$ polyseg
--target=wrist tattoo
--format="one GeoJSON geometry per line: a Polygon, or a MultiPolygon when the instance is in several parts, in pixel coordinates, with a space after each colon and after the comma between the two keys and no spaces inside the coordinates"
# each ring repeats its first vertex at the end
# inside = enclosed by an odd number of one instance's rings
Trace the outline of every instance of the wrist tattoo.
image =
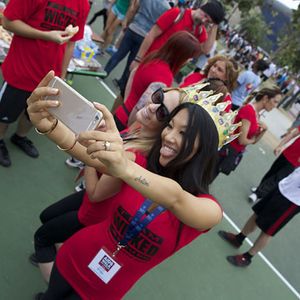
{"type": "Polygon", "coordinates": [[[134,178],[134,181],[138,182],[146,186],[149,186],[149,184],[147,180],[141,176],[134,178]]]}

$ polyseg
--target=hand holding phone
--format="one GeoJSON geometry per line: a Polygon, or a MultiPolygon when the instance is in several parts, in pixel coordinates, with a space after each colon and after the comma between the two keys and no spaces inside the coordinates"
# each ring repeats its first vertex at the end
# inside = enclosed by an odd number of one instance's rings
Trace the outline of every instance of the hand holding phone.
{"type": "Polygon", "coordinates": [[[53,108],[49,108],[48,111],[65,125],[76,134],[89,130],[94,130],[99,124],[102,119],[102,113],[95,108],[91,102],[86,99],[70,86],[60,78],[55,76],[50,82],[48,86],[52,88],[57,88],[59,91],[58,95],[45,97],[45,100],[56,100],[60,102],[60,106],[53,108]]]}

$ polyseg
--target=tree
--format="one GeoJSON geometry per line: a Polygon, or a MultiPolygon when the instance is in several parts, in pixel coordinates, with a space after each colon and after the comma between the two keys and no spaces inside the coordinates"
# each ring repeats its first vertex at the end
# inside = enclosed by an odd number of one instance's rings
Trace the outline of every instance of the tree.
{"type": "Polygon", "coordinates": [[[300,4],[297,10],[294,10],[293,13],[292,21],[288,29],[288,34],[283,37],[279,38],[279,48],[273,53],[272,57],[281,65],[288,65],[290,70],[296,73],[300,72],[300,54],[299,56],[300,50],[300,4]]]}
{"type": "Polygon", "coordinates": [[[243,17],[240,24],[241,31],[245,37],[248,41],[255,45],[259,45],[263,48],[268,48],[267,40],[266,38],[267,34],[271,33],[271,31],[269,27],[264,20],[261,11],[258,7],[247,12],[249,13],[243,17]]]}

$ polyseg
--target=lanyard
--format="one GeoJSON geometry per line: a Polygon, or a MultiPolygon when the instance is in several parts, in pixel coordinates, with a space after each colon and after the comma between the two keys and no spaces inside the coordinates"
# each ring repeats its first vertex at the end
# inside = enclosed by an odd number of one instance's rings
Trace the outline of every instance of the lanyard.
{"type": "Polygon", "coordinates": [[[151,205],[153,202],[149,199],[145,199],[145,200],[134,216],[129,224],[124,236],[122,240],[118,243],[117,248],[113,255],[114,256],[123,248],[127,246],[128,242],[134,238],[145,228],[160,214],[164,211],[165,211],[165,208],[161,206],[156,207],[152,212],[145,216],[144,216],[147,210],[151,205]]]}

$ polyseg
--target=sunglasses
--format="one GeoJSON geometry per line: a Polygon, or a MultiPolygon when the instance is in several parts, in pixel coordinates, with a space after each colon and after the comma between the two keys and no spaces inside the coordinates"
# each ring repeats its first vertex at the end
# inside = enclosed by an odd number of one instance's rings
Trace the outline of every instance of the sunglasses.
{"type": "Polygon", "coordinates": [[[152,102],[155,104],[160,104],[156,111],[156,117],[159,122],[164,122],[169,117],[170,113],[166,106],[165,106],[163,102],[164,100],[164,90],[161,88],[160,88],[154,92],[151,97],[152,102]]]}

